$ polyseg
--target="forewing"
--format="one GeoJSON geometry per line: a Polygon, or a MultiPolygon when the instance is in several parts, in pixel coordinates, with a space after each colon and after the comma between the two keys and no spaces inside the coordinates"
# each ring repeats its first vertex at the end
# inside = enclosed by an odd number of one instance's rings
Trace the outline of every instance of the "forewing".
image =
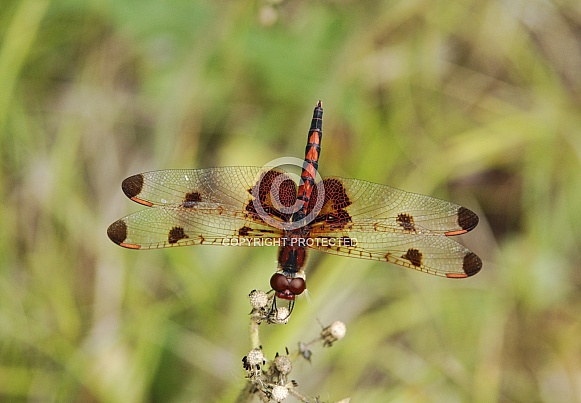
{"type": "MultiPolygon", "coordinates": [[[[405,231],[416,233],[439,233],[447,235],[456,235],[471,231],[478,223],[478,216],[468,209],[457,204],[429,196],[408,192],[388,186],[360,180],[335,177],[326,177],[323,182],[325,193],[325,201],[322,212],[330,211],[340,215],[349,215],[354,223],[370,219],[381,228],[399,228],[405,231]]],[[[316,203],[316,190],[314,199],[311,204],[316,203]]]]}
{"type": "Polygon", "coordinates": [[[250,191],[260,176],[261,168],[255,167],[244,167],[236,166],[201,169],[183,169],[154,171],[137,174],[127,178],[122,183],[122,190],[127,196],[134,201],[147,206],[165,206],[174,204],[178,205],[186,203],[217,203],[237,209],[243,210],[251,199],[250,191]]]}

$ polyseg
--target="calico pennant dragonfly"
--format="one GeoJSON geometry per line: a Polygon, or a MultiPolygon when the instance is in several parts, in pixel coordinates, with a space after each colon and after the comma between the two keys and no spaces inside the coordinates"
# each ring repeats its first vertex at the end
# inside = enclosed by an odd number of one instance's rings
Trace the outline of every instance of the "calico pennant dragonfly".
{"type": "Polygon", "coordinates": [[[308,248],[343,256],[388,262],[401,266],[449,278],[466,278],[479,272],[483,262],[475,253],[449,238],[470,231],[479,223],[478,215],[466,208],[443,200],[361,180],[332,177],[319,178],[317,170],[322,136],[322,105],[320,101],[314,109],[299,186],[287,171],[276,167],[224,167],[189,170],[164,170],[142,173],[126,178],[122,184],[122,190],[131,200],[149,207],[120,219],[109,226],[107,234],[114,243],[129,249],[151,249],[195,245],[279,246],[278,269],[269,282],[277,297],[291,301],[306,289],[304,267],[308,248]]]}

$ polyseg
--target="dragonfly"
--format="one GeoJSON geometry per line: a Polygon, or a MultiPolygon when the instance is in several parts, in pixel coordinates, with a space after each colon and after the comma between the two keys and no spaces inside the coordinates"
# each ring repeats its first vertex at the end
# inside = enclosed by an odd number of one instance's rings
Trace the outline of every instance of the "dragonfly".
{"type": "Polygon", "coordinates": [[[477,214],[462,206],[436,198],[362,180],[332,176],[321,178],[317,172],[321,149],[323,108],[320,100],[314,108],[300,179],[278,166],[255,167],[237,166],[196,169],[160,170],[136,174],[122,181],[122,191],[133,201],[148,207],[115,221],[107,230],[108,237],[119,246],[135,250],[167,248],[196,245],[261,246],[278,246],[278,265],[269,282],[277,298],[293,302],[306,288],[305,263],[310,249],[341,256],[387,262],[400,266],[448,278],[466,278],[480,272],[483,261],[474,253],[450,237],[466,233],[476,227],[479,221],[477,214]]]}

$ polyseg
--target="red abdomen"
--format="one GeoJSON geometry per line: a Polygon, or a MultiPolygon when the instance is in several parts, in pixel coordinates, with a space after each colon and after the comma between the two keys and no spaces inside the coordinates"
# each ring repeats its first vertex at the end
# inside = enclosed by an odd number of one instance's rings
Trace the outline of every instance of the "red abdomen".
{"type": "Polygon", "coordinates": [[[299,209],[295,214],[292,221],[296,221],[304,217],[314,187],[321,147],[322,134],[322,117],[323,113],[322,102],[319,101],[314,110],[311,126],[309,131],[307,144],[305,152],[305,158],[302,169],[301,180],[297,195],[297,199],[301,202],[299,209]]]}

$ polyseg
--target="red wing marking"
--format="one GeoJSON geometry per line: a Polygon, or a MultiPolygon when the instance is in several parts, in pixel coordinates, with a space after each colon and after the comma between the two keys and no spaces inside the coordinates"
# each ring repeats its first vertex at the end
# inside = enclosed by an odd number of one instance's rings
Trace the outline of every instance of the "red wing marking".
{"type": "MultiPolygon", "coordinates": [[[[446,277],[451,278],[464,278],[468,277],[468,275],[464,273],[448,273],[447,272],[446,277]]],[[[477,272],[473,273],[476,274],[477,272]]]]}
{"type": "Polygon", "coordinates": [[[136,197],[131,197],[130,199],[135,202],[146,206],[149,207],[153,206],[153,203],[140,199],[136,197]]]}
{"type": "Polygon", "coordinates": [[[453,231],[445,232],[445,235],[448,236],[454,236],[463,234],[469,232],[466,230],[456,230],[458,231],[453,231]]]}
{"type": "Polygon", "coordinates": [[[119,245],[126,248],[131,249],[141,249],[141,246],[133,244],[121,243],[119,245]]]}

